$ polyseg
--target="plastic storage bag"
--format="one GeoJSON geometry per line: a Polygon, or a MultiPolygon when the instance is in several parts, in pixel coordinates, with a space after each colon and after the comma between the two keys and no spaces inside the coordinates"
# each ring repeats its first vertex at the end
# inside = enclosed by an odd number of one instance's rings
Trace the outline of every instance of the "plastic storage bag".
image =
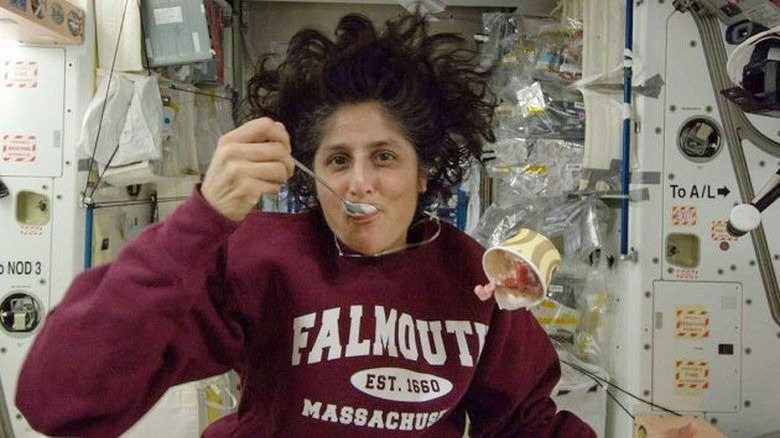
{"type": "Polygon", "coordinates": [[[556,350],[562,362],[561,367],[561,378],[552,392],[552,398],[559,410],[567,410],[574,413],[581,419],[593,428],[598,436],[604,436],[606,427],[607,407],[607,384],[603,381],[609,381],[609,374],[600,367],[580,361],[566,350],[556,344],[556,350]],[[567,364],[572,364],[578,368],[575,368],[567,364]]]}
{"type": "MultiPolygon", "coordinates": [[[[214,152],[218,141],[221,136],[235,127],[232,116],[231,100],[201,95],[196,95],[195,102],[196,117],[197,121],[195,129],[197,145],[197,156],[198,166],[201,173],[205,174],[214,152]]],[[[217,96],[221,94],[219,89],[207,90],[207,93],[217,96]]]]}
{"type": "Polygon", "coordinates": [[[494,176],[499,179],[498,199],[502,200],[506,199],[542,196],[546,197],[563,195],[577,190],[581,174],[581,163],[583,148],[580,143],[557,140],[548,140],[544,139],[528,140],[519,138],[509,140],[505,139],[498,142],[496,152],[497,156],[505,159],[520,158],[527,152],[527,156],[525,160],[512,163],[499,163],[494,166],[494,176]]]}
{"type": "Polygon", "coordinates": [[[79,144],[83,152],[99,163],[106,166],[120,141],[120,136],[124,129],[134,92],[134,86],[129,80],[114,74],[109,81],[109,77],[103,77],[100,81],[96,91],[86,110],[82,123],[81,136],[79,140],[79,144]]]}
{"type": "Polygon", "coordinates": [[[134,83],[133,96],[124,127],[119,139],[119,147],[116,155],[112,161],[112,166],[117,166],[144,161],[161,159],[162,129],[162,101],[157,80],[153,76],[137,78],[134,83]]]}
{"type": "MultiPolygon", "coordinates": [[[[176,89],[164,88],[164,94],[167,99],[164,111],[168,120],[163,131],[163,158],[161,171],[164,176],[175,177],[187,175],[195,175],[199,173],[199,166],[197,152],[196,119],[195,99],[196,95],[186,89],[180,90],[176,89]]],[[[185,88],[188,86],[176,84],[177,88],[185,88]]]]}

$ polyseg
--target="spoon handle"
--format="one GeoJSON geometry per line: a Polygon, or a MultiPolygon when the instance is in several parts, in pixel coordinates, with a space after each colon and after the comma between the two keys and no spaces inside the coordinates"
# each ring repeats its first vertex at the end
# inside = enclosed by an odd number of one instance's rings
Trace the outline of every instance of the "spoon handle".
{"type": "Polygon", "coordinates": [[[306,166],[299,161],[295,158],[291,156],[292,159],[297,167],[316,180],[329,190],[340,199],[344,202],[346,202],[342,196],[338,193],[327,183],[306,166]]]}

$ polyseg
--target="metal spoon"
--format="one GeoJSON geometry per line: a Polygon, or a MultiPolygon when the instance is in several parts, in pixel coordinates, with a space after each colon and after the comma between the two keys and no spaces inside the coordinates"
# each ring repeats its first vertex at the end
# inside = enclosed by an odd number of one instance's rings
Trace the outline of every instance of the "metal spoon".
{"type": "Polygon", "coordinates": [[[296,166],[307,174],[311,176],[329,190],[341,200],[343,208],[347,215],[354,217],[366,216],[377,212],[377,208],[371,204],[352,202],[345,199],[334,189],[327,183],[306,166],[292,156],[292,158],[296,166]]]}

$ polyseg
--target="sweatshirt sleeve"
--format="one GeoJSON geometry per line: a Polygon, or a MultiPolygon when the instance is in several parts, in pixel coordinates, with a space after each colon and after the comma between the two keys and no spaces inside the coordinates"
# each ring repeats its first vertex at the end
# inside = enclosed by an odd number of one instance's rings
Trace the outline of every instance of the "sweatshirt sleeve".
{"type": "Polygon", "coordinates": [[[237,226],[210,207],[197,191],[165,221],[150,226],[123,249],[113,263],[88,270],[74,280],[61,303],[49,313],[27,356],[19,377],[16,398],[16,405],[35,429],[48,435],[117,436],[135,423],[171,386],[225,372],[237,362],[243,342],[243,334],[224,275],[225,246],[229,236],[237,226]]]}
{"type": "Polygon", "coordinates": [[[595,432],[584,422],[568,411],[557,412],[550,394],[560,377],[560,364],[556,353],[548,337],[528,310],[504,311],[497,310],[488,335],[488,339],[477,369],[475,377],[464,399],[465,405],[471,424],[470,435],[476,437],[528,436],[539,437],[596,437],[595,432]]]}

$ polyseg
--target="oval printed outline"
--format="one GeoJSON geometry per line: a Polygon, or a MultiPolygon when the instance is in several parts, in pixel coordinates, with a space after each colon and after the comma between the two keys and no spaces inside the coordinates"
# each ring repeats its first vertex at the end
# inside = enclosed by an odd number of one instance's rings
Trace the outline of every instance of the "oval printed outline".
{"type": "Polygon", "coordinates": [[[368,395],[385,400],[417,403],[433,400],[447,395],[453,388],[453,384],[447,379],[431,374],[421,373],[403,368],[389,367],[379,367],[356,372],[350,378],[351,385],[360,391],[368,395]],[[420,391],[415,393],[414,388],[420,391]]]}

